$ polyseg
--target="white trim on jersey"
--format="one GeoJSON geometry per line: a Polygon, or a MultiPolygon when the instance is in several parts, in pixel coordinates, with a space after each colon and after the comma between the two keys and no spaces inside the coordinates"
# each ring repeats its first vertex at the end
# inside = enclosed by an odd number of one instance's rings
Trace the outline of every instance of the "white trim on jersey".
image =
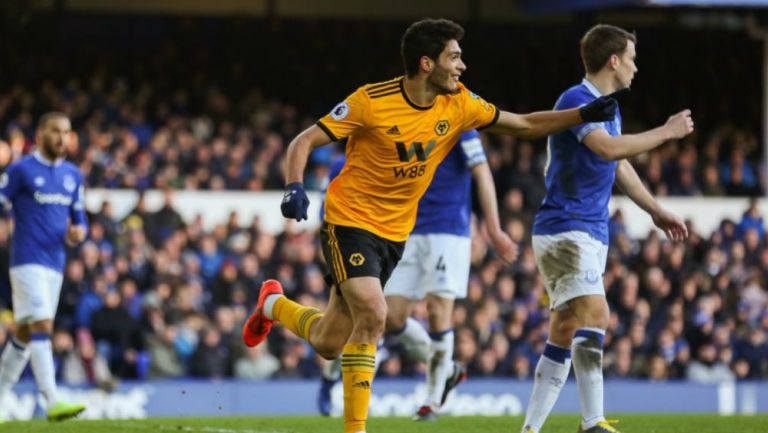
{"type": "Polygon", "coordinates": [[[471,168],[480,164],[488,162],[485,154],[481,139],[478,137],[474,137],[470,139],[460,141],[463,151],[467,159],[467,166],[471,168]]]}
{"type": "Polygon", "coordinates": [[[603,96],[603,95],[596,86],[592,83],[586,78],[582,79],[582,83],[590,92],[596,98],[603,96]]]}

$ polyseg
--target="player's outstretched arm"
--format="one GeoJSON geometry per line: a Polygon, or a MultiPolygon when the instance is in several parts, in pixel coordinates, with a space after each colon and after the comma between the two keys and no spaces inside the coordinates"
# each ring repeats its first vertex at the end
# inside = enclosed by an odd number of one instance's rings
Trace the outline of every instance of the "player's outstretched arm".
{"type": "Polygon", "coordinates": [[[307,219],[307,209],[309,205],[309,200],[303,188],[303,176],[309,155],[313,149],[333,141],[319,126],[313,125],[299,134],[288,146],[286,157],[286,188],[281,207],[281,211],[284,217],[299,221],[307,219]]]}
{"type": "Polygon", "coordinates": [[[472,174],[477,184],[478,197],[488,232],[497,254],[507,263],[511,263],[515,261],[518,255],[518,247],[508,234],[501,229],[498,211],[497,198],[495,186],[490,168],[488,163],[481,163],[472,167],[472,174]]]}
{"type": "Polygon", "coordinates": [[[591,150],[607,160],[618,160],[634,156],[655,148],[662,144],[667,140],[683,138],[693,131],[694,126],[690,110],[686,109],[670,117],[664,125],[638,134],[631,134],[616,136],[611,136],[603,129],[599,128],[587,134],[583,141],[591,150]]]}
{"type": "Polygon", "coordinates": [[[549,135],[583,123],[601,122],[614,119],[618,104],[612,96],[603,96],[581,107],[572,109],[552,111],[543,111],[526,114],[517,114],[505,111],[500,111],[498,120],[495,124],[488,128],[488,132],[514,135],[521,138],[532,139],[549,135]]]}
{"type": "Polygon", "coordinates": [[[637,173],[629,161],[625,160],[620,160],[617,166],[616,173],[616,183],[631,200],[651,216],[656,226],[664,231],[668,238],[677,241],[685,240],[688,236],[688,230],[682,218],[662,208],[642,182],[637,173]]]}

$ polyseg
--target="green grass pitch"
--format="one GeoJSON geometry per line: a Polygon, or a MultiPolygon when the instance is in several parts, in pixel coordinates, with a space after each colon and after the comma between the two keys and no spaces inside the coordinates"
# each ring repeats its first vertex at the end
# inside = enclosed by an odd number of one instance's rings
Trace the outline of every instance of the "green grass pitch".
{"type": "MultiPolygon", "coordinates": [[[[75,420],[51,425],[45,421],[11,422],[0,425],[0,433],[92,433],[168,433],[172,432],[229,433],[342,433],[342,420],[338,418],[304,417],[285,417],[154,418],[138,420],[75,420]]],[[[688,415],[633,415],[619,416],[620,422],[616,427],[623,433],[768,433],[768,415],[724,417],[713,415],[688,415]]],[[[515,433],[521,429],[522,417],[446,417],[434,423],[416,423],[408,418],[390,417],[371,418],[368,423],[368,433],[515,433]]],[[[541,433],[575,433],[579,419],[577,415],[551,416],[541,433]]]]}

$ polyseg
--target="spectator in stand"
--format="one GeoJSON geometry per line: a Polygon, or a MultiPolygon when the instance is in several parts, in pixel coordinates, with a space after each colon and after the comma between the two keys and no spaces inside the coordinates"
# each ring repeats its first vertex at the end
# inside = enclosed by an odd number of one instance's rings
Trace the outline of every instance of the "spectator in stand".
{"type": "Polygon", "coordinates": [[[701,383],[716,383],[733,381],[735,378],[729,367],[718,359],[718,355],[717,350],[713,344],[709,342],[702,344],[699,348],[697,358],[690,362],[687,370],[686,377],[689,380],[701,383]]]}
{"type": "Polygon", "coordinates": [[[221,341],[221,334],[215,327],[206,327],[201,331],[200,342],[196,350],[192,355],[190,364],[191,368],[190,373],[194,376],[215,379],[225,378],[231,376],[231,368],[230,351],[226,344],[221,341]]]}
{"type": "Polygon", "coordinates": [[[143,347],[140,336],[138,323],[131,315],[122,303],[121,294],[115,290],[106,292],[103,306],[94,312],[91,318],[90,328],[99,351],[108,361],[111,369],[118,375],[125,378],[135,378],[138,374],[136,367],[138,353],[143,347]]]}
{"type": "Polygon", "coordinates": [[[753,197],[750,200],[748,209],[744,213],[741,220],[736,228],[736,236],[740,237],[744,237],[748,230],[752,229],[756,230],[758,238],[762,239],[765,238],[765,224],[764,219],[758,207],[758,200],[753,197]]]}
{"type": "Polygon", "coordinates": [[[270,353],[266,344],[245,349],[245,354],[236,361],[234,367],[234,377],[242,379],[267,379],[274,375],[280,368],[280,362],[275,356],[270,353]]]}
{"type": "Polygon", "coordinates": [[[75,350],[69,352],[63,360],[61,368],[61,377],[64,382],[73,385],[85,385],[96,386],[108,391],[113,390],[116,384],[111,373],[106,359],[97,352],[93,339],[88,330],[83,329],[78,332],[77,344],[75,350]]]}

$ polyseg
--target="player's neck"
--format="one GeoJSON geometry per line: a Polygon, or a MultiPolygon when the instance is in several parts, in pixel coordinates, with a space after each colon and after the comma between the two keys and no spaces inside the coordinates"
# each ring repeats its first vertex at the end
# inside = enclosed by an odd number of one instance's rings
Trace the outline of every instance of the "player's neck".
{"type": "Polygon", "coordinates": [[[588,73],[586,76],[586,79],[599,90],[602,95],[609,95],[620,89],[618,89],[616,85],[616,80],[611,73],[605,73],[600,72],[592,74],[588,73]]]}
{"type": "Polygon", "coordinates": [[[429,88],[425,77],[418,76],[411,78],[405,76],[403,84],[404,90],[408,99],[418,106],[429,107],[434,103],[437,95],[437,92],[429,88]]]}

